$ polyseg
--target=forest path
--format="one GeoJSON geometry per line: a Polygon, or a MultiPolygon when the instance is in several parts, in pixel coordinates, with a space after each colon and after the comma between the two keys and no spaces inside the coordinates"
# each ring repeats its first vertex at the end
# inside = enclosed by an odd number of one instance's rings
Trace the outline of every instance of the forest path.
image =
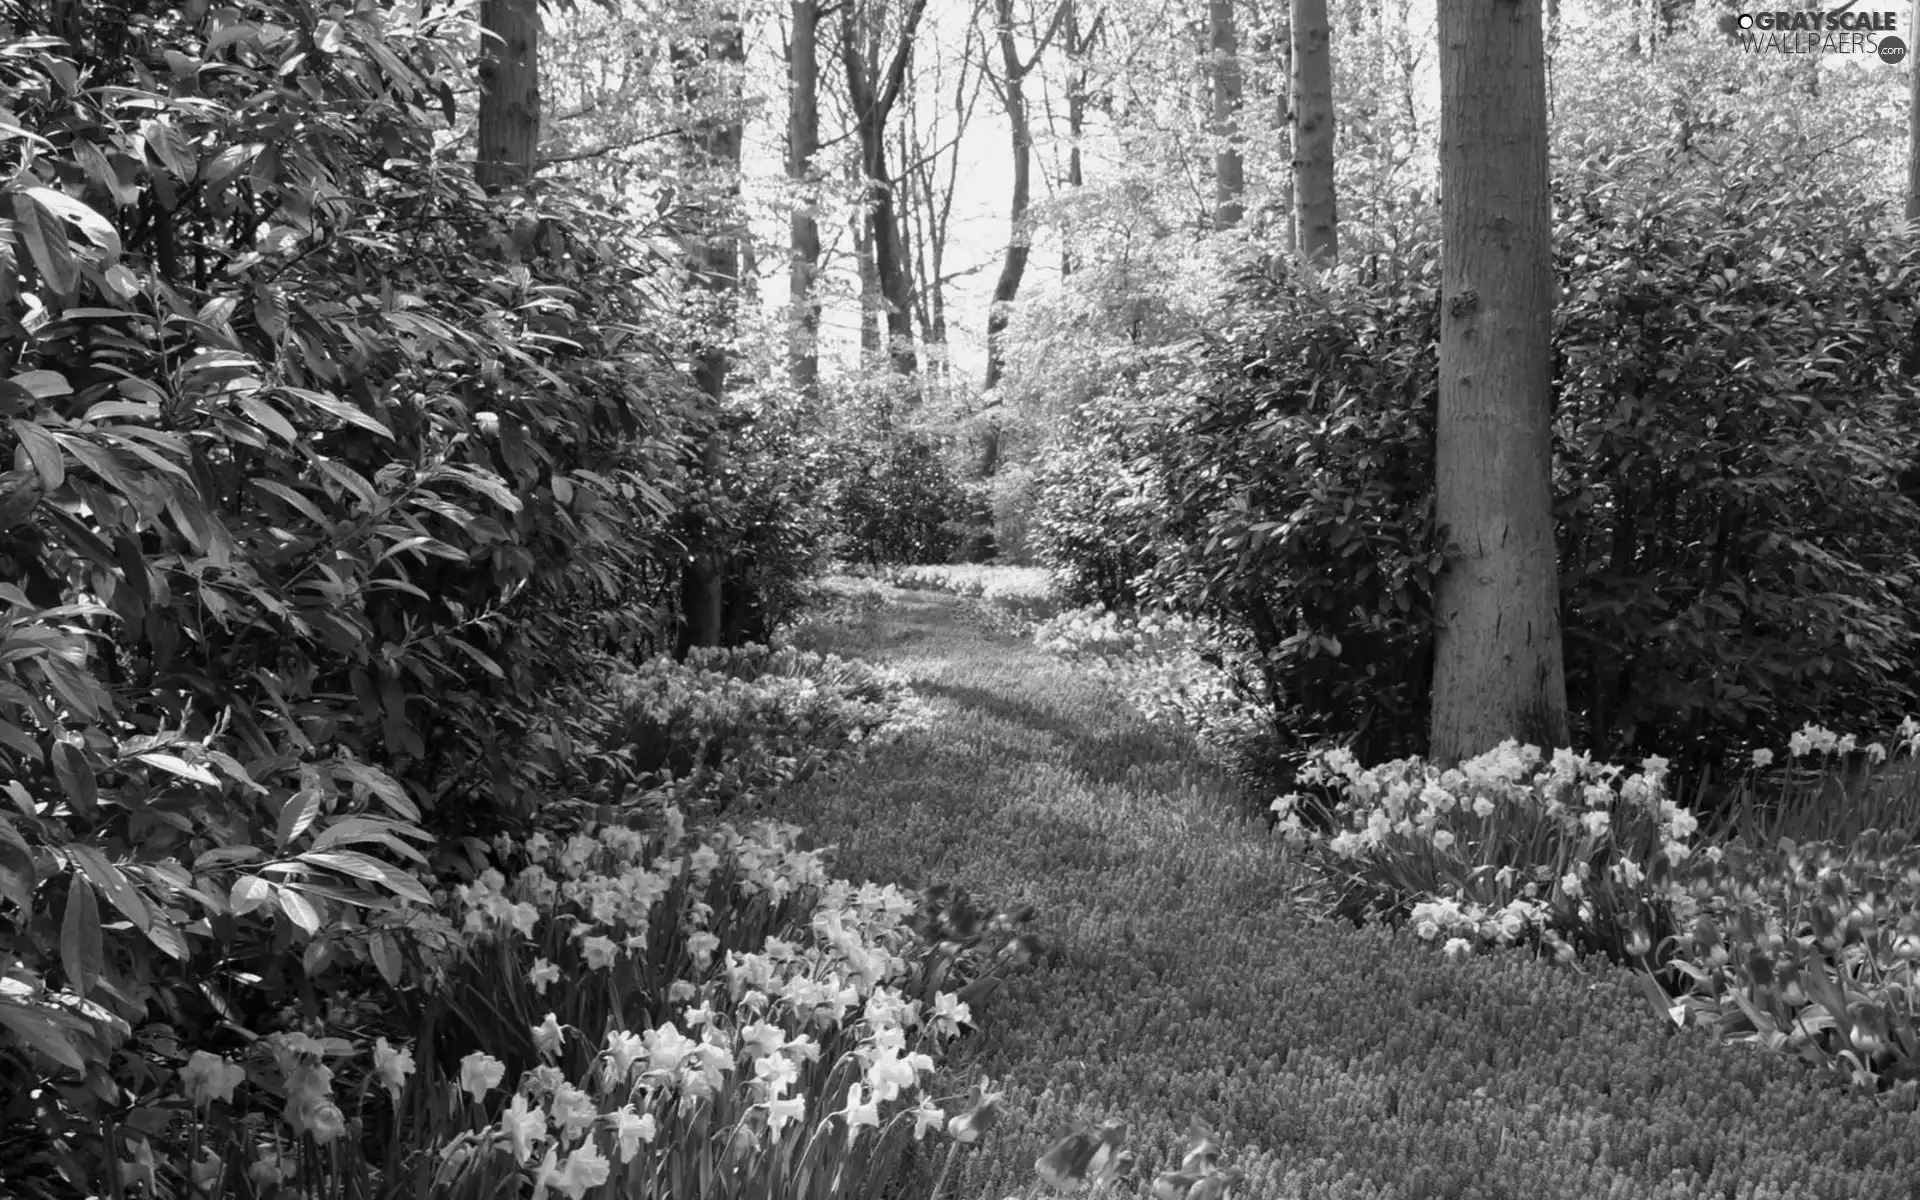
{"type": "MultiPolygon", "coordinates": [[[[952,883],[1000,910],[1029,902],[1048,952],[979,1005],[979,1031],[952,1044],[934,1098],[949,1110],[980,1072],[1007,1093],[1001,1124],[961,1155],[939,1200],[994,1200],[1031,1194],[1035,1160],[1076,1121],[1122,1120],[1146,1176],[1178,1166],[1192,1118],[1206,1122],[1244,1183],[1241,1200],[1371,1197],[1381,1200],[1748,1196],[1858,1197],[1908,1194],[1913,1114],[1876,1111],[1870,1099],[1841,1098],[1801,1077],[1799,1065],[1690,1032],[1682,1038],[1653,1017],[1627,972],[1590,963],[1571,969],[1515,952],[1453,960],[1407,934],[1317,920],[1318,897],[1238,786],[1180,733],[1145,723],[1099,676],[986,624],[975,605],[947,594],[887,589],[886,606],[802,631],[798,644],[899,669],[929,708],[929,720],[839,773],[796,789],[774,814],[806,830],[806,844],[835,846],[830,875],[909,888],[952,883]],[[1862,1144],[1887,1150],[1874,1166],[1857,1159],[1862,1144]]],[[[893,1196],[927,1200],[943,1148],[910,1163],[893,1196]]]]}
{"type": "Polygon", "coordinates": [[[1288,925],[1289,893],[1299,878],[1239,785],[1179,732],[1147,723],[1096,676],[1013,635],[989,629],[969,602],[942,593],[889,590],[889,605],[840,625],[808,627],[799,645],[900,670],[930,710],[930,724],[874,751],[838,777],[805,785],[774,814],[807,830],[808,844],[832,844],[831,875],[915,888],[948,882],[996,909],[1032,903],[1048,962],[1018,973],[981,1007],[981,1032],[954,1045],[951,1071],[982,1071],[1009,1088],[1005,1121],[983,1152],[964,1154],[945,1195],[968,1198],[1026,1192],[1034,1160],[1075,1116],[1129,1119],[1138,1153],[1161,1161],[1184,1150],[1185,1113],[1220,1121],[1221,1084],[1280,1049],[1256,1033],[1259,1005],[1226,1015],[1239,967],[1258,966],[1263,975],[1292,956],[1274,931],[1288,925]],[[1184,1115],[1159,1138],[1170,1111],[1184,1115]]]}

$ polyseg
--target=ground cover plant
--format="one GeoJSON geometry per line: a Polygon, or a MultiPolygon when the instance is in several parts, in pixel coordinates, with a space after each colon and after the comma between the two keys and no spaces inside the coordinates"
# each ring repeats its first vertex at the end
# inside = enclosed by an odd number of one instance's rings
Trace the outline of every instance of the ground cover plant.
{"type": "Polygon", "coordinates": [[[1063,597],[1054,572],[1046,568],[975,564],[900,565],[886,569],[880,577],[900,588],[945,592],[974,601],[973,610],[991,626],[1008,632],[1023,633],[1060,612],[1063,597]]]}
{"type": "MultiPolygon", "coordinates": [[[[842,764],[900,732],[888,723],[912,713],[897,681],[882,672],[796,650],[759,649],[653,662],[654,689],[610,678],[607,705],[578,715],[579,756],[609,763],[596,789],[547,806],[528,832],[460,843],[464,881],[428,891],[433,875],[401,873],[353,846],[400,846],[419,831],[397,819],[325,814],[288,833],[281,859],[242,854],[225,923],[263,902],[295,915],[307,892],[364,910],[310,912],[291,942],[304,972],[292,987],[256,979],[278,1007],[212,1034],[141,1021],[98,1050],[39,1032],[68,1028],[59,998],[10,991],[7,1027],[29,1034],[4,1062],[14,1120],[28,1111],[42,1128],[6,1165],[15,1194],[322,1195],[681,1194],[690,1179],[724,1177],[732,1195],[839,1195],[889,1167],[906,1141],[966,1128],[985,1096],[933,1098],[921,1085],[940,1046],[972,1022],[967,1002],[1033,949],[1013,919],[942,892],[927,898],[827,878],[819,854],[795,847],[796,828],[763,820],[742,827],[700,818],[745,794],[772,798],[822,765],[842,764]],[[687,777],[638,769],[633,752],[687,747],[714,769],[687,777]],[[393,898],[321,888],[301,873],[306,862],[367,879],[393,898]],[[109,1115],[104,1129],[75,1119],[87,1110],[109,1115]],[[105,1105],[83,1110],[77,1101],[105,1091],[105,1105]]],[[[241,958],[232,947],[228,971],[279,957],[241,958]]]]}
{"type": "MultiPolygon", "coordinates": [[[[1835,798],[1820,784],[1788,784],[1754,827],[1729,826],[1721,842],[1706,845],[1694,813],[1665,795],[1665,762],[1652,757],[1633,775],[1562,749],[1544,763],[1537,748],[1509,744],[1445,772],[1410,759],[1364,770],[1344,751],[1324,754],[1308,778],[1338,777],[1340,833],[1311,833],[1291,811],[1297,797],[1276,800],[1283,833],[1322,850],[1339,897],[1335,910],[1354,920],[1395,920],[1458,954],[1489,945],[1538,947],[1564,959],[1589,951],[1643,971],[1653,1009],[1681,1025],[1692,1019],[1731,1038],[1797,1054],[1871,1093],[1894,1091],[1909,1107],[1920,1081],[1920,1032],[1912,1002],[1920,953],[1920,855],[1912,844],[1920,825],[1920,799],[1908,769],[1920,742],[1920,724],[1908,719],[1891,745],[1869,743],[1868,760],[1896,764],[1875,800],[1856,817],[1883,820],[1839,841],[1820,836],[1835,828],[1835,798]]],[[[1797,758],[1851,750],[1853,739],[1811,726],[1797,734],[1789,751],[1797,758]]]]}
{"type": "MultiPolygon", "coordinates": [[[[1098,1184],[1108,1194],[1277,1196],[1850,1196],[1906,1187],[1916,1127],[1911,1088],[1864,1086],[1825,1065],[1740,1044],[1740,1030],[1649,1005],[1644,968],[1540,941],[1497,952],[1426,940],[1418,923],[1342,920],[1324,866],[1236,807],[1240,785],[1168,724],[1119,707],[1111,681],[1039,648],[1010,646],[953,620],[951,597],[909,590],[859,623],[810,630],[811,645],[865,652],[907,673],[936,710],[934,730],[913,733],[856,767],[838,787],[803,786],[789,811],[815,836],[835,843],[849,877],[911,882],[932,875],[1037,909],[1035,929],[1048,949],[1038,972],[1011,978],[993,996],[992,1020],[943,1061],[957,1079],[984,1071],[1006,1092],[996,1135],[956,1153],[910,1153],[897,1194],[921,1195],[942,1177],[946,1196],[993,1198],[1098,1184]]],[[[1625,771],[1612,778],[1624,846],[1632,838],[1649,869],[1686,819],[1643,769],[1630,789],[1625,771]]],[[[1714,962],[1711,949],[1667,960],[1714,962]]],[[[1857,977],[1873,973],[1856,949],[1857,977]]]]}

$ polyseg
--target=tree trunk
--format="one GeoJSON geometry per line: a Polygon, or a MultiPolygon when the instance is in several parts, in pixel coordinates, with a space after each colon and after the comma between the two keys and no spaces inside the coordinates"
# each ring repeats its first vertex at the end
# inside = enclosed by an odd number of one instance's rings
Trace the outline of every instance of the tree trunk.
{"type": "Polygon", "coordinates": [[[526,186],[532,176],[540,131],[541,112],[538,53],[540,22],[535,0],[484,0],[480,14],[483,33],[478,76],[480,88],[475,179],[489,193],[526,186]]]}
{"type": "Polygon", "coordinates": [[[886,305],[889,359],[895,373],[909,377],[918,371],[913,341],[910,277],[901,244],[893,180],[887,168],[885,130],[889,116],[899,96],[911,56],[916,30],[927,0],[910,0],[895,53],[885,74],[871,73],[860,48],[859,6],[848,2],[843,10],[842,55],[849,86],[866,193],[866,215],[877,281],[886,305]]]}
{"type": "Polygon", "coordinates": [[[790,217],[790,316],[789,377],[794,387],[808,400],[817,396],[819,373],[819,341],[820,308],[815,289],[821,250],[816,208],[818,197],[811,157],[819,150],[817,51],[818,0],[791,0],[792,30],[789,45],[789,112],[787,174],[798,193],[790,217]]]}
{"type": "MultiPolygon", "coordinates": [[[[697,284],[712,296],[712,306],[694,353],[693,373],[697,388],[711,400],[716,425],[701,446],[701,469],[707,479],[717,481],[722,464],[723,443],[717,420],[731,364],[727,348],[738,300],[740,268],[738,240],[742,123],[738,98],[729,94],[716,106],[706,84],[697,81],[705,65],[726,63],[731,79],[744,63],[743,30],[732,13],[719,14],[700,51],[675,50],[676,63],[686,74],[688,109],[716,113],[691,123],[686,134],[690,177],[701,181],[703,213],[692,265],[697,284]]],[[[719,532],[701,515],[695,513],[684,538],[689,552],[681,582],[682,633],[678,650],[720,645],[723,637],[726,600],[727,553],[719,532]]],[[[734,597],[735,607],[753,607],[753,596],[734,597]]],[[[735,625],[752,625],[751,621],[736,614],[735,625]]]]}
{"type": "Polygon", "coordinates": [[[1291,0],[1292,114],[1297,241],[1303,261],[1323,270],[1337,262],[1337,230],[1334,175],[1334,119],[1327,0],[1291,0]]]}
{"type": "Polygon", "coordinates": [[[1256,38],[1255,53],[1264,68],[1255,75],[1256,94],[1262,102],[1272,104],[1276,131],[1281,141],[1280,161],[1288,165],[1275,181],[1274,195],[1263,208],[1263,226],[1277,224],[1284,249],[1290,254],[1296,250],[1291,97],[1291,36],[1288,5],[1279,6],[1277,31],[1264,26],[1256,38]]]}
{"type": "MultiPolygon", "coordinates": [[[[861,361],[864,366],[880,360],[883,344],[881,315],[885,305],[874,260],[868,213],[863,208],[856,210],[852,218],[856,267],[859,280],[861,361]]],[[[859,173],[857,165],[854,172],[858,183],[859,173]]]]}
{"type": "Polygon", "coordinates": [[[1550,494],[1551,336],[1554,287],[1540,0],[1439,0],[1443,257],[1436,474],[1436,515],[1462,553],[1450,559],[1435,588],[1438,615],[1428,758],[1451,765],[1512,737],[1548,749],[1567,745],[1568,729],[1550,494]]]}
{"type": "Polygon", "coordinates": [[[1238,124],[1242,99],[1242,78],[1232,0],[1209,0],[1210,71],[1212,83],[1212,133],[1216,143],[1213,227],[1218,231],[1239,224],[1244,215],[1244,173],[1241,153],[1238,148],[1238,124]]]}
{"type": "MultiPolygon", "coordinates": [[[[1077,0],[1062,0],[1065,52],[1070,62],[1066,90],[1069,145],[1065,185],[1072,189],[1084,187],[1083,162],[1081,144],[1086,118],[1089,73],[1084,61],[1103,25],[1104,13],[1096,15],[1093,26],[1083,34],[1079,27],[1077,0]]],[[[1063,236],[1061,267],[1062,277],[1070,276],[1076,268],[1070,233],[1063,236]]]]}
{"type": "MultiPolygon", "coordinates": [[[[1011,130],[1012,193],[1010,208],[1010,235],[993,293],[987,328],[988,353],[984,390],[993,391],[1004,373],[1005,355],[1003,339],[1030,254],[1030,234],[1027,218],[1031,195],[1031,127],[1023,84],[1040,51],[1023,65],[1013,36],[1013,0],[993,0],[1004,76],[999,89],[1011,130]]],[[[997,430],[982,435],[987,443],[981,450],[982,477],[992,475],[997,464],[997,430]]]]}
{"type": "MultiPolygon", "coordinates": [[[[1910,222],[1920,220],[1920,27],[1910,23],[1910,38],[1913,44],[1909,46],[1906,61],[1910,76],[1909,115],[1909,155],[1904,217],[1910,222]]],[[[1912,6],[1913,22],[1920,22],[1920,0],[1915,0],[1912,6]]]]}

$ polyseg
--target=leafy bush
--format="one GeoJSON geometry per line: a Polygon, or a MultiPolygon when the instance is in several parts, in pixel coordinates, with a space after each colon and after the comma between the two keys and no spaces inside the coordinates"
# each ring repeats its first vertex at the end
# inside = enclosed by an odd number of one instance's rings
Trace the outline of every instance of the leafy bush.
{"type": "Polygon", "coordinates": [[[1886,728],[1912,706],[1917,631],[1907,600],[1920,582],[1920,508],[1897,485],[1911,458],[1919,393],[1911,379],[1920,243],[1861,215],[1875,210],[1857,195],[1819,191],[1756,162],[1710,183],[1625,189],[1610,182],[1634,165],[1597,161],[1569,180],[1556,240],[1567,295],[1557,325],[1556,496],[1570,697],[1596,752],[1672,754],[1696,764],[1783,742],[1794,728],[1820,720],[1886,728]]]}
{"type": "Polygon", "coordinates": [[[722,417],[727,440],[722,457],[728,467],[687,503],[685,514],[697,517],[725,551],[721,642],[729,647],[766,642],[804,607],[806,583],[822,569],[834,539],[829,468],[807,408],[778,389],[759,389],[730,396],[722,417]]]}
{"type": "MultiPolygon", "coordinates": [[[[1558,308],[1554,488],[1569,698],[1581,738],[1602,757],[1668,753],[1688,778],[1721,773],[1746,750],[1828,717],[1883,726],[1911,705],[1920,632],[1903,598],[1920,578],[1920,506],[1901,492],[1920,399],[1902,364],[1911,349],[1917,245],[1901,234],[1876,235],[1857,197],[1809,190],[1750,163],[1686,186],[1622,185],[1649,175],[1643,164],[1597,159],[1576,170],[1561,202],[1555,243],[1565,298],[1558,308]]],[[[1267,269],[1248,269],[1211,335],[1191,348],[1198,376],[1167,368],[1147,398],[1110,404],[1061,452],[1044,488],[1039,540],[1078,595],[1172,607],[1214,618],[1252,642],[1279,725],[1298,741],[1344,740],[1367,762],[1424,750],[1434,579],[1444,560],[1432,506],[1436,278],[1431,256],[1409,255],[1392,279],[1348,274],[1313,289],[1267,269]]]]}
{"type": "Polygon", "coordinates": [[[1142,600],[1137,583],[1154,562],[1157,490],[1152,476],[1137,463],[1139,432],[1110,417],[1111,404],[1096,401],[1075,413],[1074,435],[1046,448],[1034,469],[1034,510],[1029,520],[1029,535],[1037,561],[1056,573],[1065,599],[1074,606],[1132,607],[1142,600]]]}
{"type": "Polygon", "coordinates": [[[644,286],[663,268],[642,233],[555,187],[534,201],[487,198],[437,151],[428,109],[467,68],[455,54],[463,18],[262,3],[157,14],[130,26],[114,7],[61,8],[59,36],[34,33],[31,7],[0,54],[11,139],[34,149],[4,188],[9,221],[0,230],[0,344],[13,368],[0,387],[0,606],[0,765],[13,806],[0,820],[0,1024],[11,1120],[30,1119],[53,1166],[81,1190],[106,1185],[173,1111],[155,1103],[177,1051],[232,1029],[259,1032],[431,971],[445,933],[422,908],[430,875],[554,786],[569,766],[551,727],[555,689],[577,680],[603,647],[638,653],[659,646],[674,622],[671,516],[688,491],[689,449],[713,420],[643,329],[659,328],[644,286]]]}
{"type": "Polygon", "coordinates": [[[918,713],[901,678],[879,668],[795,649],[754,646],[730,649],[694,649],[683,662],[662,656],[625,669],[613,664],[599,689],[576,700],[570,742],[581,764],[574,795],[587,804],[618,804],[633,788],[662,789],[696,814],[712,813],[743,801],[758,802],[914,722],[918,713]]]}
{"type": "Polygon", "coordinates": [[[928,437],[911,431],[886,434],[875,445],[858,442],[840,447],[833,503],[840,531],[839,558],[868,563],[942,563],[950,561],[962,544],[961,526],[976,506],[967,489],[955,478],[928,437]]]}

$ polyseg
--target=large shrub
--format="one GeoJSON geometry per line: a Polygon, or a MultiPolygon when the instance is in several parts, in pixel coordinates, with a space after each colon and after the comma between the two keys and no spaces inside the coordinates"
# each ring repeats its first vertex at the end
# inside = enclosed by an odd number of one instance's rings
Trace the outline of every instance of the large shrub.
{"type": "Polygon", "coordinates": [[[1557,236],[1566,296],[1557,321],[1556,498],[1570,698],[1584,720],[1584,740],[1611,753],[1664,752],[1697,759],[1716,735],[1750,747],[1784,741],[1792,728],[1824,718],[1875,729],[1899,720],[1914,697],[1915,626],[1909,606],[1920,580],[1920,509],[1897,486],[1920,429],[1920,394],[1911,377],[1920,247],[1858,196],[1809,188],[1766,166],[1734,170],[1712,183],[1627,189],[1608,184],[1622,166],[1591,161],[1568,183],[1557,236]]]}
{"type": "MultiPolygon", "coordinates": [[[[1587,162],[1560,204],[1554,485],[1569,690],[1581,741],[1607,756],[1668,752],[1685,774],[1836,712],[1865,727],[1891,724],[1912,700],[1916,629],[1906,601],[1920,568],[1920,510],[1897,486],[1916,434],[1916,392],[1903,368],[1915,319],[1915,248],[1904,235],[1877,233],[1871,205],[1743,167],[1673,188],[1611,182],[1649,177],[1644,163],[1587,162]]],[[[1104,554],[1125,577],[1093,598],[1146,600],[1199,609],[1244,632],[1255,644],[1281,724],[1299,735],[1353,739],[1363,760],[1423,751],[1433,581],[1445,547],[1432,522],[1431,443],[1436,397],[1433,260],[1413,255],[1390,276],[1295,286],[1279,268],[1247,271],[1212,334],[1192,347],[1202,368],[1174,386],[1185,401],[1113,405],[1059,458],[1041,526],[1064,573],[1093,579],[1104,554]],[[1129,429],[1125,450],[1101,453],[1115,426],[1129,429]]]]}
{"type": "Polygon", "coordinates": [[[961,524],[974,514],[975,500],[947,466],[932,439],[913,431],[894,431],[871,442],[855,442],[841,448],[834,505],[841,535],[840,555],[847,560],[869,563],[930,564],[950,562],[962,544],[961,524]]]}
{"type": "Polygon", "coordinates": [[[153,1090],[177,1044],[217,1027],[250,1029],[284,1009],[314,1018],[343,968],[396,981],[413,970],[428,850],[455,851],[550,787],[566,764],[545,701],[602,646],[644,650],[671,626],[674,573],[666,522],[685,490],[687,449],[707,421],[663,351],[637,332],[662,326],[641,298],[658,264],[642,241],[557,188],[533,202],[487,198],[436,144],[431,113],[465,69],[442,34],[452,17],[266,3],[161,11],[132,22],[114,7],[21,8],[0,59],[9,140],[23,163],[6,184],[0,240],[0,420],[0,756],[10,810],[0,820],[0,1064],[8,1113],[63,1145],[81,1185],[134,1150],[98,1118],[153,1090]]]}

